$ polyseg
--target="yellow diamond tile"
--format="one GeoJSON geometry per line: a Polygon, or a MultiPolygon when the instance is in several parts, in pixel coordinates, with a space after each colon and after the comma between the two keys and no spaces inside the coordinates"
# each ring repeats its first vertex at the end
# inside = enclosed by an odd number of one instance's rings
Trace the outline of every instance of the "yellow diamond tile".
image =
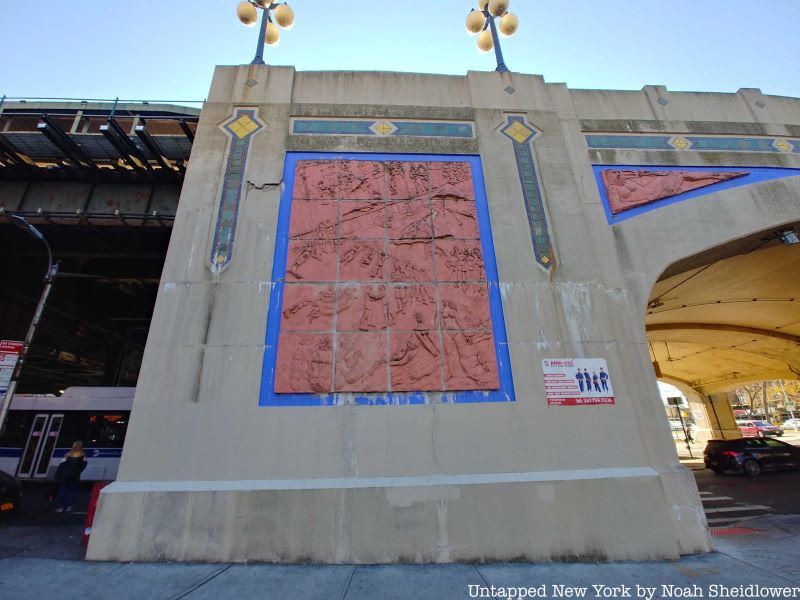
{"type": "Polygon", "coordinates": [[[791,152],[792,147],[787,140],[783,139],[778,139],[774,142],[774,146],[783,152],[791,152]]]}
{"type": "Polygon", "coordinates": [[[690,145],[689,141],[682,137],[676,137],[672,143],[673,146],[681,150],[686,149],[690,145]]]}
{"type": "Polygon", "coordinates": [[[549,264],[550,261],[551,263],[551,258],[550,260],[547,256],[543,256],[541,260],[541,262],[545,264],[549,264]]]}
{"type": "Polygon", "coordinates": [[[393,130],[393,126],[386,122],[379,122],[375,128],[378,133],[382,135],[385,135],[389,133],[393,130]]]}
{"type": "Polygon", "coordinates": [[[520,144],[525,142],[531,135],[533,131],[519,122],[520,121],[515,121],[512,125],[508,126],[504,132],[520,144]]]}

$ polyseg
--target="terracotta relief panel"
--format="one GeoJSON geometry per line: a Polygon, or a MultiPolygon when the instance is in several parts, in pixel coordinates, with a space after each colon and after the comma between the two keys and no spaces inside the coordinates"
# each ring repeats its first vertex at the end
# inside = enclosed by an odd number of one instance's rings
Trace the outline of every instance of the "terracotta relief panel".
{"type": "Polygon", "coordinates": [[[300,161],[296,164],[295,185],[289,216],[289,234],[280,318],[274,390],[277,394],[373,393],[478,390],[497,390],[499,381],[491,311],[470,166],[468,162],[393,161],[384,163],[370,160],[300,161]]]}
{"type": "Polygon", "coordinates": [[[713,172],[666,170],[651,171],[644,169],[640,170],[602,170],[602,177],[612,213],[615,214],[665,198],[725,181],[745,176],[748,172],[713,172]]]}

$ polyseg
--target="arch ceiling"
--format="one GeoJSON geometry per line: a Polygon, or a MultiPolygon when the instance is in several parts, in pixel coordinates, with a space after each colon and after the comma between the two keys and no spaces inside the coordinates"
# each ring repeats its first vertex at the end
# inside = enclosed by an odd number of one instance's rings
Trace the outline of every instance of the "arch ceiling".
{"type": "Polygon", "coordinates": [[[646,328],[652,361],[657,362],[663,376],[680,380],[707,391],[732,389],[749,381],[764,379],[800,379],[800,243],[784,244],[772,231],[732,242],[676,263],[668,268],[652,290],[646,318],[646,328]]]}

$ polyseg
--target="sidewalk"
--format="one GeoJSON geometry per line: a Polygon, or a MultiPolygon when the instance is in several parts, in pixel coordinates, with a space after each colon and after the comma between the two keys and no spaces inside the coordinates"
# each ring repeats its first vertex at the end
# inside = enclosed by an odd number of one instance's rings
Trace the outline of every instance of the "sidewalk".
{"type": "MultiPolygon", "coordinates": [[[[622,586],[615,597],[645,597],[650,598],[709,597],[712,586],[721,591],[739,586],[796,587],[795,596],[800,598],[800,515],[777,515],[747,520],[739,524],[745,531],[728,530],[735,535],[715,537],[717,552],[670,561],[591,564],[568,563],[529,564],[348,566],[283,565],[149,564],[94,563],[53,558],[34,558],[21,555],[0,558],[0,598],[13,599],[52,597],[90,599],[217,599],[221,598],[374,600],[379,599],[414,600],[470,598],[470,584],[474,593],[491,594],[491,586],[495,586],[495,595],[483,597],[508,597],[512,589],[499,596],[497,588],[524,588],[529,597],[556,597],[554,586],[561,585],[585,591],[584,598],[614,597],[610,588],[594,590],[593,585],[622,586]],[[703,596],[680,595],[678,590],[660,586],[679,586],[702,592],[703,596]]],[[[779,597],[762,593],[759,597],[779,597]]]]}

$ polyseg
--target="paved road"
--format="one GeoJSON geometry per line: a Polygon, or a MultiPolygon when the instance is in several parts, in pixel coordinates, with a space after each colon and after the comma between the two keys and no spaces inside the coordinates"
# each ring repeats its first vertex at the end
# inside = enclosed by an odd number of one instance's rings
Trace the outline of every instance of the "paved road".
{"type": "MultiPolygon", "coordinates": [[[[789,471],[765,473],[753,479],[741,474],[729,474],[719,475],[690,462],[694,474],[710,526],[724,526],[748,518],[772,514],[800,514],[800,471],[789,471]]],[[[800,447],[800,435],[792,434],[780,439],[800,447]]]]}

